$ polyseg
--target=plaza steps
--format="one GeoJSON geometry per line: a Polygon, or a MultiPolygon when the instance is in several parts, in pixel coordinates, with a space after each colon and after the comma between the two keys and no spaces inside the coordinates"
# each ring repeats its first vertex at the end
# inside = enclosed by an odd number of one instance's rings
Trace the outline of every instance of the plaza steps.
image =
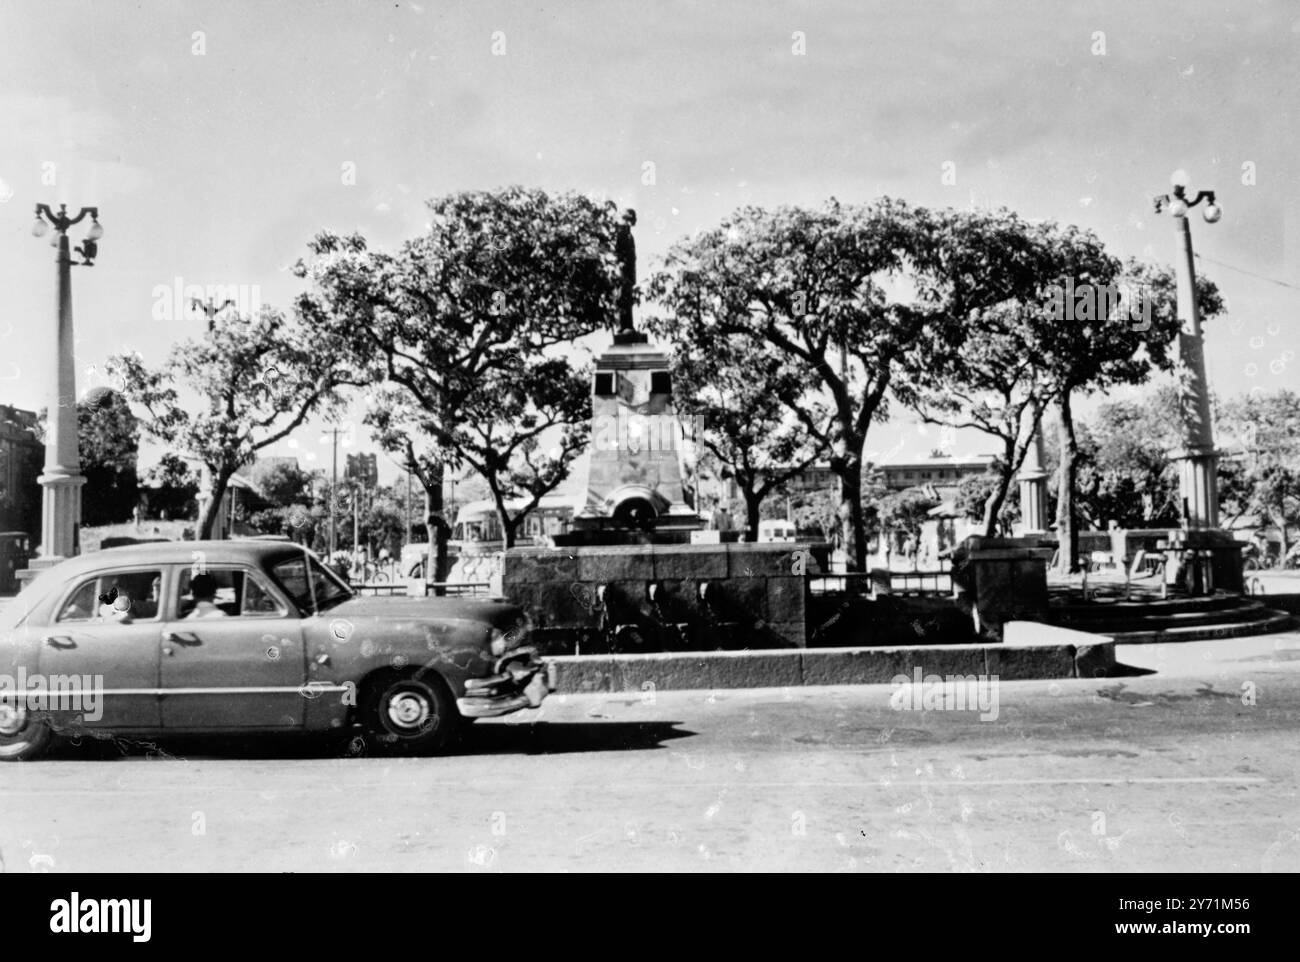
{"type": "Polygon", "coordinates": [[[1089,603],[1062,601],[1051,604],[1048,618],[1052,624],[1083,631],[1111,636],[1117,644],[1145,644],[1196,641],[1259,635],[1294,629],[1297,621],[1289,613],[1268,608],[1255,597],[1219,594],[1205,598],[1172,598],[1127,602],[1120,600],[1100,600],[1089,603]]]}

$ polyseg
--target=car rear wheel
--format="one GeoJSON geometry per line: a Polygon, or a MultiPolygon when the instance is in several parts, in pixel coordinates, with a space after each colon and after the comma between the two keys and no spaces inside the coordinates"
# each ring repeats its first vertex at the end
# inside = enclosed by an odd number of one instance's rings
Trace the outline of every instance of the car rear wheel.
{"type": "Polygon", "coordinates": [[[412,676],[386,675],[367,686],[361,713],[361,721],[369,741],[380,750],[396,754],[425,754],[438,752],[449,744],[460,725],[461,719],[450,693],[441,679],[435,676],[412,676]]]}
{"type": "Polygon", "coordinates": [[[25,760],[39,757],[47,748],[51,738],[51,730],[46,720],[35,716],[24,707],[10,704],[0,704],[0,760],[5,761],[25,760]]]}

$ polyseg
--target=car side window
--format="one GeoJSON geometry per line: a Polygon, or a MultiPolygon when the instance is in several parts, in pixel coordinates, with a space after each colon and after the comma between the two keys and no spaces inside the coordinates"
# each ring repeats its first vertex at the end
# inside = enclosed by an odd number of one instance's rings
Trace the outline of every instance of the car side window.
{"type": "Polygon", "coordinates": [[[177,610],[179,619],[234,617],[240,616],[245,582],[243,570],[229,568],[206,567],[202,569],[186,568],[181,570],[177,585],[177,610]]]}
{"type": "Polygon", "coordinates": [[[55,621],[61,623],[65,622],[88,621],[96,617],[98,613],[97,594],[98,578],[92,578],[80,584],[60,609],[55,621]]]}
{"type": "Polygon", "coordinates": [[[242,614],[251,617],[281,616],[286,613],[285,609],[264,583],[254,575],[245,573],[242,614]]]}
{"type": "Polygon", "coordinates": [[[126,624],[158,619],[161,596],[161,571],[157,569],[106,573],[81,583],[64,604],[56,617],[56,622],[114,622],[126,624]]]}

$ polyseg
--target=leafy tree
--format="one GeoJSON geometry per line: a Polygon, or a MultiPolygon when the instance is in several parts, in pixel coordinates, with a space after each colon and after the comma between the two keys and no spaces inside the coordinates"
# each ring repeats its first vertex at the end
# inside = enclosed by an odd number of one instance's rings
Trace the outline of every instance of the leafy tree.
{"type": "Polygon", "coordinates": [[[810,529],[820,531],[824,541],[833,541],[841,529],[839,515],[840,500],[835,491],[822,489],[808,491],[796,496],[792,496],[792,507],[796,528],[801,531],[810,529]]]}
{"type": "Polygon", "coordinates": [[[405,490],[398,491],[392,486],[380,486],[372,494],[362,520],[365,541],[371,550],[371,556],[376,558],[382,549],[387,548],[391,556],[397,557],[405,540],[406,524],[404,498],[405,490]]]}
{"type": "Polygon", "coordinates": [[[919,393],[915,408],[931,423],[975,428],[999,440],[998,482],[988,497],[981,522],[986,536],[995,534],[1008,493],[1048,406],[1066,393],[1102,376],[1095,369],[1087,371],[1081,358],[1106,338],[1125,336],[1118,316],[1080,318],[1060,309],[1053,295],[1062,278],[1077,278],[1098,286],[1110,285],[1121,269],[1118,261],[1106,254],[1095,234],[1049,222],[1030,224],[1003,210],[992,216],[1002,229],[1006,247],[993,253],[1019,268],[1014,277],[1020,282],[1001,301],[969,311],[969,333],[961,348],[932,358],[939,374],[939,386],[919,393]]]}
{"type": "Polygon", "coordinates": [[[278,506],[285,507],[295,504],[305,503],[311,501],[313,488],[318,480],[318,474],[303,469],[295,460],[288,459],[274,461],[262,470],[260,461],[250,473],[250,480],[257,485],[265,499],[278,506]]]}
{"type": "MultiPolygon", "coordinates": [[[[1088,314],[1106,312],[1103,316],[1082,318],[1078,310],[1074,311],[1077,323],[1053,328],[1062,338],[1061,348],[1052,355],[1058,382],[1060,468],[1058,472],[1057,528],[1062,550],[1058,554],[1062,571],[1078,571],[1079,544],[1076,501],[1078,446],[1072,409],[1072,395],[1145,382],[1153,369],[1171,370],[1176,362],[1171,350],[1181,327],[1177,312],[1176,277],[1171,270],[1128,261],[1113,288],[1126,294],[1119,304],[1085,296],[1103,286],[1090,276],[1076,279],[1074,288],[1082,293],[1076,306],[1086,309],[1088,314]]],[[[1196,277],[1196,295],[1201,316],[1208,320],[1222,312],[1223,304],[1214,282],[1200,276],[1196,277]]]]}
{"type": "Polygon", "coordinates": [[[788,480],[798,475],[825,453],[825,445],[807,432],[783,407],[776,394],[799,389],[781,382],[793,376],[775,355],[769,353],[757,359],[736,348],[736,342],[715,340],[702,325],[679,325],[671,362],[675,397],[679,414],[694,418],[698,428],[694,439],[735,482],[745,502],[747,540],[756,542],[763,500],[788,480]]]}
{"type": "Polygon", "coordinates": [[[1165,384],[1138,401],[1116,401],[1101,405],[1092,419],[1081,425],[1076,496],[1077,512],[1095,528],[1102,528],[1112,521],[1125,529],[1176,526],[1181,516],[1177,470],[1169,455],[1179,444],[1178,414],[1179,402],[1175,388],[1165,384]]]}
{"type": "Polygon", "coordinates": [[[91,390],[77,406],[79,446],[83,474],[87,480],[82,492],[82,523],[89,526],[115,523],[129,520],[139,502],[139,486],[137,469],[140,428],[127,403],[117,392],[104,388],[91,390]]]}
{"type": "Polygon", "coordinates": [[[1300,523],[1300,470],[1296,466],[1273,462],[1266,465],[1261,469],[1255,486],[1253,502],[1259,509],[1261,519],[1276,526],[1280,532],[1282,557],[1286,557],[1289,550],[1288,526],[1300,523]]]}
{"type": "MultiPolygon", "coordinates": [[[[78,450],[82,475],[87,479],[82,491],[82,524],[91,526],[122,522],[130,519],[139,501],[138,457],[139,425],[122,396],[110,388],[101,387],[90,390],[76,406],[78,429],[78,450]]],[[[43,409],[38,414],[35,428],[37,435],[44,439],[49,411],[43,409]]]]}
{"type": "Polygon", "coordinates": [[[1259,513],[1261,523],[1271,523],[1279,528],[1284,556],[1289,542],[1287,527],[1300,522],[1295,500],[1300,494],[1297,488],[1297,468],[1300,464],[1300,394],[1284,389],[1275,392],[1243,394],[1224,403],[1217,412],[1221,446],[1236,453],[1236,458],[1220,462],[1220,504],[1238,517],[1248,512],[1259,513]]]}
{"type": "Polygon", "coordinates": [[[932,497],[923,488],[909,488],[889,495],[882,499],[879,508],[879,521],[882,532],[891,538],[896,534],[902,534],[911,539],[913,545],[912,558],[914,569],[919,563],[920,552],[919,547],[923,525],[929,518],[929,512],[939,505],[940,501],[932,497]]]}
{"type": "Polygon", "coordinates": [[[843,539],[852,569],[861,570],[867,544],[861,492],[864,446],[871,424],[887,414],[888,394],[907,399],[917,384],[930,382],[931,358],[960,344],[966,311],[1002,300],[1027,282],[1013,253],[1019,231],[983,216],[954,212],[934,215],[885,197],[870,205],[849,206],[832,199],[821,210],[741,208],[714,229],[675,244],[647,289],[669,314],[653,322],[656,332],[675,340],[684,329],[692,341],[734,342],[764,371],[776,357],[785,371],[774,393],[802,424],[812,441],[831,451],[830,464],[839,479],[843,539]]]}
{"type": "MultiPolygon", "coordinates": [[[[986,506],[1000,484],[1003,476],[1001,466],[995,462],[991,469],[979,475],[968,475],[958,483],[954,506],[966,519],[983,523],[986,506]]],[[[1006,536],[1011,533],[1020,517],[1019,505],[1015,499],[1004,499],[998,515],[995,534],[1006,536]]]]}
{"type": "Polygon", "coordinates": [[[110,360],[110,372],[120,380],[125,397],[148,412],[143,422],[146,431],[181,455],[203,464],[212,485],[199,521],[198,539],[210,538],[217,513],[232,476],[256,457],[257,453],[288,436],[314,414],[331,412],[339,404],[338,387],[350,374],[339,365],[340,352],[326,331],[313,330],[299,320],[265,308],[257,318],[243,317],[209,327],[201,341],[187,341],[175,346],[161,368],[150,370],[138,354],[122,354],[110,360]],[[181,394],[178,384],[197,394],[205,402],[197,405],[181,394]]]}
{"type": "Polygon", "coordinates": [[[143,486],[149,514],[154,517],[166,516],[173,519],[190,518],[196,513],[199,481],[186,461],[171,451],[164,453],[157,464],[146,471],[143,486]]]}
{"type": "Polygon", "coordinates": [[[614,316],[620,274],[614,252],[617,219],[615,210],[572,193],[553,197],[541,191],[512,187],[498,192],[464,192],[429,202],[430,230],[390,253],[370,249],[363,236],[321,233],[308,245],[313,262],[299,261],[295,272],[315,283],[299,304],[314,326],[340,338],[366,381],[384,384],[370,395],[367,418],[383,448],[409,467],[427,492],[436,550],[437,581],[446,578],[448,524],[442,499],[444,472],[468,465],[486,481],[509,547],[523,519],[564,480],[589,435],[589,381],[560,350],[614,316]],[[523,498],[522,508],[508,510],[507,501],[523,498]]]}

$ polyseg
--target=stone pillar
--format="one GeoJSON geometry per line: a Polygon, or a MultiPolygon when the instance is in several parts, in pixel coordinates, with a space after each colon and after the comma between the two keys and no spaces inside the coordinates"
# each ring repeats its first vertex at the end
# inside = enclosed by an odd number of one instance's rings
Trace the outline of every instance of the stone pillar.
{"type": "Polygon", "coordinates": [[[57,274],[57,327],[55,347],[55,378],[49,404],[44,471],[37,481],[44,487],[42,517],[41,562],[48,565],[78,552],[78,532],[81,516],[81,489],[86,480],[80,470],[76,400],[74,340],[70,277],[71,256],[66,232],[58,237],[57,274]]]}
{"type": "Polygon", "coordinates": [[[1218,527],[1217,455],[1214,448],[1209,395],[1205,366],[1200,318],[1195,296],[1193,251],[1187,216],[1174,214],[1173,218],[1179,243],[1175,264],[1177,281],[1177,308],[1182,327],[1178,338],[1177,371],[1183,446],[1171,454],[1179,463],[1180,495],[1187,512],[1186,527],[1190,529],[1212,529],[1218,527]]]}
{"type": "Polygon", "coordinates": [[[1047,503],[1047,473],[1043,466],[1045,459],[1044,443],[1041,423],[1035,430],[1034,440],[1029,448],[1018,476],[1021,514],[1020,534],[1024,536],[1048,533],[1049,523],[1047,503]]]}

